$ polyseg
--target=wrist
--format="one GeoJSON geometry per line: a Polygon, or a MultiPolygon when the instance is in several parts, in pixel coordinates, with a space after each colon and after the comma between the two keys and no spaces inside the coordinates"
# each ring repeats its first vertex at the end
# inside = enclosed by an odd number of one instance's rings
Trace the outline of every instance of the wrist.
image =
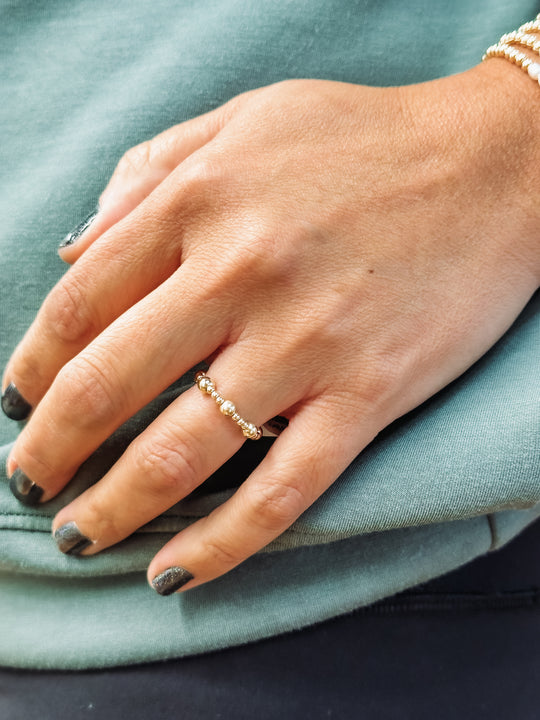
{"type": "Polygon", "coordinates": [[[445,184],[456,202],[462,202],[472,230],[481,227],[485,251],[500,256],[500,262],[510,261],[539,287],[540,283],[540,87],[520,69],[503,59],[490,59],[464,73],[410,88],[408,103],[429,160],[427,164],[438,182],[445,184]]]}

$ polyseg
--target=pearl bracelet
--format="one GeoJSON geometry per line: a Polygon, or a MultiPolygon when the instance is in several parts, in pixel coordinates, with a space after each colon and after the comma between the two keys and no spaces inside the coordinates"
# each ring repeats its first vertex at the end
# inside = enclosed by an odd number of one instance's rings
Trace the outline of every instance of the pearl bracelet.
{"type": "Polygon", "coordinates": [[[540,38],[529,33],[540,33],[540,14],[538,14],[535,20],[524,24],[517,30],[503,35],[498,42],[488,48],[482,58],[484,60],[494,57],[499,57],[504,58],[515,64],[529,74],[530,77],[540,83],[540,62],[536,62],[526,53],[516,48],[515,45],[522,46],[540,55],[540,38]]]}
{"type": "Polygon", "coordinates": [[[518,31],[523,32],[540,32],[540,12],[534,21],[527,22],[521,26],[518,31]]]}
{"type": "Polygon", "coordinates": [[[527,72],[532,79],[537,80],[540,84],[540,63],[534,61],[526,54],[507,44],[499,43],[489,47],[481,60],[485,60],[494,57],[502,57],[517,65],[527,72]]]}
{"type": "Polygon", "coordinates": [[[504,35],[499,39],[499,44],[518,45],[530,48],[534,53],[540,54],[540,40],[537,35],[532,35],[518,30],[504,35]]]}

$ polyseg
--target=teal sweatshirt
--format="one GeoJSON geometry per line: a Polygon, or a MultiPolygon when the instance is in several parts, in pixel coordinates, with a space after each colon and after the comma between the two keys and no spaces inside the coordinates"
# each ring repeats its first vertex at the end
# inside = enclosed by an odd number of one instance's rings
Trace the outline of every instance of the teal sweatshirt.
{"type": "MultiPolygon", "coordinates": [[[[503,545],[540,514],[540,296],[538,292],[509,332],[464,375],[419,408],[388,427],[349,467],[339,480],[277,540],[225,576],[181,594],[162,599],[146,585],[145,570],[151,557],[169,538],[228,498],[269,448],[269,439],[247,446],[194,493],[122,543],[90,559],[60,555],[50,535],[51,520],[58,509],[100,477],[153,416],[192,381],[185,377],[119,430],[81,468],[74,480],[53,503],[34,509],[21,506],[9,492],[3,464],[19,428],[4,417],[0,421],[0,663],[5,666],[73,669],[141,662],[205,652],[286,632],[347,612],[454,569],[473,558],[503,545]]],[[[47,0],[8,0],[0,4],[0,184],[0,364],[3,368],[50,288],[66,270],[55,251],[60,239],[91,211],[123,151],[174,124],[214,108],[240,92],[287,78],[312,77],[375,85],[407,84],[459,72],[477,64],[487,46],[540,11],[533,0],[456,0],[451,4],[437,0],[151,0],[47,0]]]]}

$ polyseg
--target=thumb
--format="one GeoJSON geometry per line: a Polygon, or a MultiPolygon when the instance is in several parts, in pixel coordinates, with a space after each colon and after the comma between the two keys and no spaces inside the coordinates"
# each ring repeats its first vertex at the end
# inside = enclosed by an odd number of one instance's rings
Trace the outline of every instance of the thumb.
{"type": "Polygon", "coordinates": [[[234,98],[224,105],[210,112],[170,128],[151,139],[143,142],[129,149],[120,160],[107,186],[101,195],[96,210],[71,232],[66,237],[60,245],[59,250],[60,257],[69,264],[74,263],[96,239],[111,227],[129,214],[141,202],[184,160],[215,137],[237,109],[254,90],[234,98]]]}

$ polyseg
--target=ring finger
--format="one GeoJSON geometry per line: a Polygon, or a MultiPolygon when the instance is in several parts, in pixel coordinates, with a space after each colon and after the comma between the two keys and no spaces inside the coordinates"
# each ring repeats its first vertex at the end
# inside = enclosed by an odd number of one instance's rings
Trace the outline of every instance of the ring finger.
{"type": "Polygon", "coordinates": [[[241,425],[258,425],[299,401],[304,390],[296,384],[292,386],[271,379],[270,368],[250,368],[244,356],[240,359],[232,348],[217,359],[210,372],[221,380],[215,384],[214,397],[194,386],[174,401],[161,414],[130,446],[122,457],[100,481],[60,511],[53,523],[53,532],[61,550],[71,554],[93,554],[120,541],[182,499],[198,486],[236,452],[245,440],[241,425]],[[234,398],[237,407],[231,407],[230,398],[234,398]],[[250,388],[246,384],[245,377],[250,377],[250,388]],[[266,380],[257,382],[262,377],[266,380]]]}
{"type": "Polygon", "coordinates": [[[147,576],[151,585],[160,595],[169,595],[181,589],[190,589],[223,575],[277,538],[332,484],[352,460],[374,437],[378,429],[373,415],[366,412],[346,417],[338,405],[320,397],[302,406],[293,418],[286,432],[277,440],[264,460],[230,498],[207,516],[196,521],[169,541],[158,553],[149,565],[147,576]]]}

